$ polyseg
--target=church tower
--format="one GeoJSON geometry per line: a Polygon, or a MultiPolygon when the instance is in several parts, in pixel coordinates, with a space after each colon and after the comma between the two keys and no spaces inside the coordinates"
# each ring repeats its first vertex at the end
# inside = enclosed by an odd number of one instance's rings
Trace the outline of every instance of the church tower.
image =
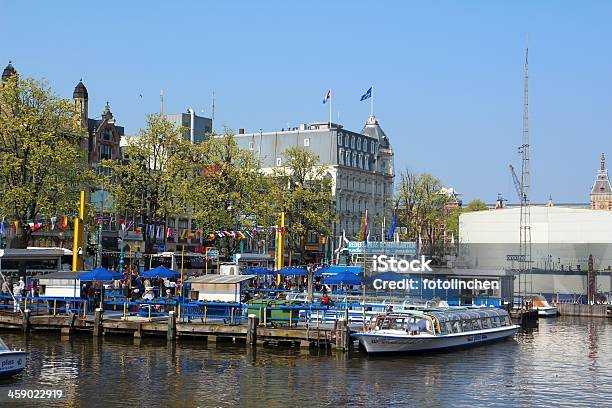
{"type": "Polygon", "coordinates": [[[75,111],[79,114],[82,128],[87,129],[88,123],[88,92],[81,79],[74,89],[73,96],[75,111]]]}
{"type": "Polygon", "coordinates": [[[595,182],[592,188],[590,196],[591,205],[591,209],[602,210],[612,210],[612,187],[611,187],[606,166],[604,153],[602,153],[600,160],[600,168],[595,182]]]}

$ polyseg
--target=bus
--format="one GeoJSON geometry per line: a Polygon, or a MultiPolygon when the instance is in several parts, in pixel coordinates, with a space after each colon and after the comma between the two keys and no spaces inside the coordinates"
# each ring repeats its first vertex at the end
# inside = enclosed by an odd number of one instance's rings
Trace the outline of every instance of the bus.
{"type": "Polygon", "coordinates": [[[12,276],[16,277],[21,276],[20,269],[25,268],[26,277],[54,272],[65,271],[71,271],[72,265],[72,251],[64,248],[28,247],[25,249],[5,249],[0,256],[0,271],[6,276],[12,276]]]}
{"type": "MultiPolygon", "coordinates": [[[[191,252],[186,252],[183,254],[180,252],[161,252],[161,253],[150,255],[147,267],[151,269],[161,265],[175,271],[180,272],[182,267],[184,276],[192,276],[196,274],[204,274],[206,270],[206,254],[191,252]]],[[[214,268],[211,263],[212,259],[209,259],[209,273],[211,272],[211,268],[214,268]]]]}

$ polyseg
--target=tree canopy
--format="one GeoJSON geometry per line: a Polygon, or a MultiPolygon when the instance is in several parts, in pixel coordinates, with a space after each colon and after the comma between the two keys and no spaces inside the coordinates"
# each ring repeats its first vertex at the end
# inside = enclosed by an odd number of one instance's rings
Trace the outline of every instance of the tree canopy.
{"type": "Polygon", "coordinates": [[[20,233],[15,236],[11,245],[18,248],[25,248],[31,239],[32,231],[28,223],[60,214],[75,214],[78,208],[79,191],[94,180],[87,166],[86,152],[80,147],[85,135],[80,127],[79,118],[70,102],[53,94],[47,83],[31,79],[22,79],[17,75],[13,75],[0,85],[0,187],[3,191],[0,195],[0,210],[5,218],[18,221],[20,233]]]}

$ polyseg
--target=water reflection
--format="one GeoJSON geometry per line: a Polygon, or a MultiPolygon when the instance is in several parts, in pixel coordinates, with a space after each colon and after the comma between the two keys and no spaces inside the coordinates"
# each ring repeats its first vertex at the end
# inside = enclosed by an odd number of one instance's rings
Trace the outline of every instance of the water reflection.
{"type": "Polygon", "coordinates": [[[58,335],[7,333],[1,335],[10,346],[28,348],[33,353],[27,369],[22,376],[0,383],[0,388],[62,388],[70,397],[61,406],[212,406],[263,405],[267,407],[284,406],[350,405],[367,406],[437,406],[458,405],[487,406],[527,405],[559,405],[612,406],[612,373],[610,368],[612,351],[612,324],[605,320],[561,318],[541,321],[539,327],[521,331],[513,340],[472,349],[421,356],[369,357],[357,352],[346,354],[296,348],[255,348],[232,344],[208,344],[200,340],[182,340],[168,343],[163,339],[143,338],[136,346],[131,337],[106,337],[72,336],[70,341],[61,342],[58,335]]]}

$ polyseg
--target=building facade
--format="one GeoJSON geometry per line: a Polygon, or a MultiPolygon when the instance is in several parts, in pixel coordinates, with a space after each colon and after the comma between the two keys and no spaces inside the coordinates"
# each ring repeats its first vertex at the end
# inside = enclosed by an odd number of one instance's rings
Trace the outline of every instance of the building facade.
{"type": "Polygon", "coordinates": [[[612,210],[612,188],[610,183],[606,166],[604,153],[601,153],[600,166],[596,180],[591,190],[590,199],[591,209],[598,210],[612,210]]]}
{"type": "Polygon", "coordinates": [[[200,143],[206,139],[207,135],[212,132],[212,119],[196,115],[193,109],[189,108],[186,113],[170,114],[164,115],[174,126],[185,128],[186,130],[183,134],[184,138],[194,144],[200,143]]]}
{"type": "Polygon", "coordinates": [[[388,138],[375,117],[371,115],[360,132],[351,131],[338,124],[325,122],[306,124],[278,131],[246,133],[241,129],[235,137],[240,148],[252,150],[260,161],[261,168],[265,171],[284,166],[285,162],[284,151],[291,147],[303,147],[318,155],[322,166],[328,166],[328,174],[333,180],[333,197],[338,218],[333,227],[334,236],[339,237],[345,234],[349,239],[357,235],[366,209],[368,209],[370,240],[382,240],[382,225],[384,217],[389,215],[394,189],[394,153],[388,138]]]}

